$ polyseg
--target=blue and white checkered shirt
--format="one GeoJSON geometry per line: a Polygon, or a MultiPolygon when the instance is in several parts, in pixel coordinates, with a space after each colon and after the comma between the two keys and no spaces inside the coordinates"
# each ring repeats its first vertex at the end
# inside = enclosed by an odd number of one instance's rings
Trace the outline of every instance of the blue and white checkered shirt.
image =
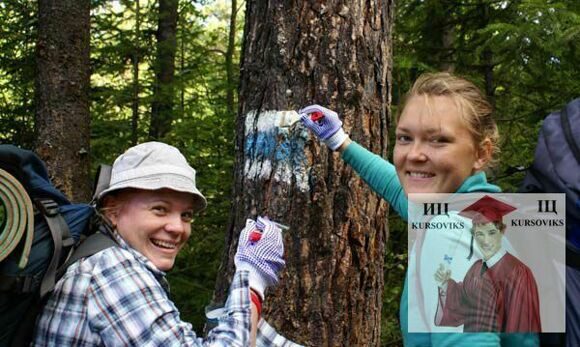
{"type": "MultiPolygon", "coordinates": [[[[248,281],[248,273],[244,271],[237,272],[234,276],[225,308],[227,313],[218,319],[218,325],[211,331],[205,340],[196,336],[191,324],[181,321],[178,310],[168,296],[168,286],[164,273],[156,268],[149,260],[126,244],[121,238],[117,237],[119,247],[111,247],[92,256],[81,260],[70,266],[65,275],[57,284],[37,322],[35,335],[32,345],[39,346],[221,346],[245,346],[249,344],[250,318],[250,305],[248,281]]],[[[266,322],[260,321],[257,342],[257,346],[298,346],[276,333],[266,322]]]]}

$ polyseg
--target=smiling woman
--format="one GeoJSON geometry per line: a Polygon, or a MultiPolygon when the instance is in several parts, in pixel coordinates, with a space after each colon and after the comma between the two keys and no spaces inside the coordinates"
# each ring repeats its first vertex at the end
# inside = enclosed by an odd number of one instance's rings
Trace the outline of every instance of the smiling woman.
{"type": "MultiPolygon", "coordinates": [[[[448,73],[433,73],[420,76],[406,96],[399,108],[401,112],[398,118],[393,164],[379,156],[372,153],[345,135],[338,113],[321,106],[311,105],[301,110],[303,123],[331,149],[340,151],[342,159],[352,167],[370,187],[389,203],[392,208],[404,219],[408,219],[408,195],[412,193],[462,193],[479,192],[496,193],[500,191],[499,187],[488,183],[485,170],[494,164],[494,158],[498,151],[498,131],[493,116],[493,109],[483,93],[470,81],[448,73]],[[312,121],[309,115],[315,112],[321,112],[325,117],[319,121],[312,121]]],[[[435,317],[437,309],[437,294],[433,288],[437,288],[433,273],[425,270],[444,259],[430,259],[420,255],[429,249],[446,249],[450,245],[462,245],[469,249],[470,235],[457,239],[452,238],[453,233],[426,233],[423,239],[416,242],[410,251],[408,272],[401,300],[400,319],[405,346],[506,346],[537,345],[536,335],[530,334],[513,335],[508,338],[498,334],[443,334],[442,332],[463,332],[463,328],[443,329],[435,325],[435,317]]],[[[454,273],[464,274],[471,264],[465,259],[454,259],[453,263],[454,273]]]]}
{"type": "Polygon", "coordinates": [[[157,268],[163,271],[168,271],[173,267],[176,256],[188,239],[191,232],[191,223],[194,209],[191,194],[167,189],[156,191],[131,189],[122,191],[118,194],[110,195],[105,198],[105,214],[117,229],[120,236],[130,245],[151,261],[157,268]]]}
{"type": "MultiPolygon", "coordinates": [[[[98,195],[98,205],[100,209],[99,232],[113,239],[116,245],[75,262],[58,282],[37,322],[34,345],[45,346],[126,346],[130,345],[179,346],[201,346],[207,343],[197,337],[190,324],[181,320],[179,312],[169,297],[165,272],[173,268],[176,257],[190,236],[193,214],[206,207],[206,200],[196,186],[196,173],[177,148],[158,142],[149,142],[132,147],[116,159],[112,168],[110,185],[98,195]]],[[[219,317],[217,327],[209,332],[208,339],[218,346],[246,346],[255,340],[258,346],[264,345],[263,341],[286,341],[264,322],[258,321],[265,288],[277,284],[279,273],[284,266],[281,230],[271,221],[259,218],[257,222],[249,219],[241,235],[236,256],[236,272],[232,281],[230,295],[219,317]]],[[[286,347],[294,345],[287,341],[286,347]]]]}
{"type": "Polygon", "coordinates": [[[452,96],[436,96],[416,95],[409,99],[399,120],[396,132],[396,143],[394,153],[394,164],[403,188],[407,194],[416,193],[453,193],[469,175],[475,172],[481,171],[489,159],[489,153],[486,147],[476,148],[476,144],[471,133],[462,119],[461,112],[458,104],[452,96]]]}

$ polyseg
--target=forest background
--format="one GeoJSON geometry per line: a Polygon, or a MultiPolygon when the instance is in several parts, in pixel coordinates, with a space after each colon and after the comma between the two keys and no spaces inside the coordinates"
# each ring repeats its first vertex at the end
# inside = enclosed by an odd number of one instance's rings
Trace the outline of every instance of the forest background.
{"type": "MultiPolygon", "coordinates": [[[[211,300],[225,242],[225,233],[232,201],[232,187],[234,171],[234,146],[240,54],[244,35],[244,1],[209,0],[175,1],[178,6],[173,51],[174,73],[164,90],[159,90],[160,53],[166,49],[160,44],[160,5],[165,1],[91,0],[90,5],[90,91],[89,95],[90,117],[90,147],[85,150],[93,174],[98,163],[109,163],[133,143],[156,139],[172,144],[181,149],[198,172],[198,184],[208,200],[209,207],[194,222],[191,240],[178,259],[176,267],[169,275],[173,297],[184,319],[192,323],[195,331],[202,332],[204,323],[204,308],[211,300]],[[163,107],[169,107],[169,118],[163,119],[163,107]]],[[[580,95],[580,2],[576,1],[400,0],[395,3],[392,67],[392,114],[396,113],[398,101],[418,75],[427,71],[452,71],[476,82],[494,103],[502,137],[501,165],[491,174],[491,181],[498,183],[506,192],[515,191],[532,159],[539,127],[544,117],[580,95]]],[[[39,17],[43,1],[19,0],[1,0],[0,5],[0,141],[33,149],[38,147],[38,89],[44,86],[38,82],[37,46],[39,17]]],[[[407,258],[406,225],[393,215],[389,217],[389,232],[384,260],[384,288],[381,327],[381,345],[401,345],[397,314],[407,258]]],[[[71,125],[68,132],[82,131],[71,125]]]]}

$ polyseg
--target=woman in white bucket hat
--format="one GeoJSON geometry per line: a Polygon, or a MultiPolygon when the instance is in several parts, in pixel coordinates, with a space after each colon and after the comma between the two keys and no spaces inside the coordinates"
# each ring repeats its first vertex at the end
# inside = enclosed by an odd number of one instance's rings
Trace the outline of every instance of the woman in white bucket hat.
{"type": "MultiPolygon", "coordinates": [[[[232,281],[229,297],[218,320],[218,326],[211,330],[205,341],[197,336],[189,323],[181,321],[178,309],[168,297],[169,288],[164,274],[173,267],[176,256],[190,236],[193,215],[207,206],[206,199],[197,188],[195,178],[196,172],[176,148],[160,142],[148,142],[130,148],[116,159],[113,165],[109,187],[98,195],[98,205],[102,215],[101,232],[111,236],[117,245],[75,262],[57,284],[37,322],[33,345],[52,346],[203,346],[247,346],[250,340],[250,326],[257,327],[256,322],[250,323],[251,306],[255,312],[260,310],[265,288],[278,283],[278,275],[284,265],[282,236],[279,228],[267,219],[259,218],[257,223],[249,219],[241,235],[235,261],[237,270],[232,281]]],[[[258,346],[280,337],[265,323],[261,320],[258,335],[258,346]]]]}

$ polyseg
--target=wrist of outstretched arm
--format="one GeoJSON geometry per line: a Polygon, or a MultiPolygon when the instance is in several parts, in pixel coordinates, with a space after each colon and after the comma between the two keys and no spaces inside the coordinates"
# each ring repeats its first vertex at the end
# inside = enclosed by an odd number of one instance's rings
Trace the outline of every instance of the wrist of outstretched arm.
{"type": "Polygon", "coordinates": [[[236,269],[236,271],[248,271],[248,278],[249,288],[255,291],[259,295],[262,300],[264,299],[264,294],[267,284],[263,277],[260,273],[256,267],[251,264],[245,262],[241,262],[236,269]]]}
{"type": "Polygon", "coordinates": [[[341,126],[338,130],[338,131],[325,140],[324,141],[327,146],[333,151],[338,149],[349,137],[344,131],[341,126]]]}

